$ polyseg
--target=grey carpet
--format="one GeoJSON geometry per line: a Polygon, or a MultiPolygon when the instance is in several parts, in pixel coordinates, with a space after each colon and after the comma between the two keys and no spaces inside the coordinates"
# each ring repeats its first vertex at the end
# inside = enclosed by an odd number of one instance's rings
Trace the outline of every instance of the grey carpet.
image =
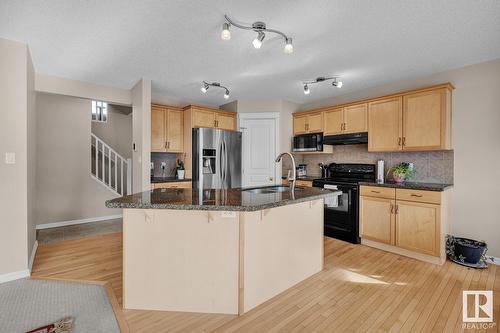
{"type": "Polygon", "coordinates": [[[21,279],[14,281],[0,284],[0,332],[11,333],[22,333],[59,320],[67,316],[75,317],[73,333],[109,333],[120,332],[118,324],[104,286],[66,282],[21,279]]]}

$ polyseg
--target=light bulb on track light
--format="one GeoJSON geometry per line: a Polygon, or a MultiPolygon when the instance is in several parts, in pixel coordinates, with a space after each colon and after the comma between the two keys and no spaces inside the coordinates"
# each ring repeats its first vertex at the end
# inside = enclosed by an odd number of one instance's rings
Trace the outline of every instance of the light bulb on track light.
{"type": "Polygon", "coordinates": [[[305,84],[304,87],[304,94],[306,95],[310,94],[310,90],[307,84],[305,84]]]}
{"type": "Polygon", "coordinates": [[[284,49],[284,53],[289,54],[293,53],[293,49],[292,38],[287,38],[285,42],[286,43],[284,49]]]}
{"type": "Polygon", "coordinates": [[[229,28],[230,27],[228,23],[223,23],[223,30],[221,32],[221,39],[224,40],[230,40],[231,36],[231,34],[229,28]]]}
{"type": "Polygon", "coordinates": [[[262,45],[262,41],[264,40],[265,36],[265,34],[259,30],[258,35],[253,41],[252,43],[255,49],[260,49],[262,45]]]}

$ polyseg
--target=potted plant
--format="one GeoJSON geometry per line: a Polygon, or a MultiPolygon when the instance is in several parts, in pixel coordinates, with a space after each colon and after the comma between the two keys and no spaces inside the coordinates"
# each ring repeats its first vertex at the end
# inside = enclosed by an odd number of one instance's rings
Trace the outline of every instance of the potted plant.
{"type": "Polygon", "coordinates": [[[182,160],[178,160],[177,163],[176,172],[177,170],[177,178],[180,180],[184,179],[185,175],[185,173],[184,162],[182,160]]]}
{"type": "Polygon", "coordinates": [[[410,179],[413,173],[413,165],[410,163],[404,162],[402,162],[392,168],[392,172],[393,178],[394,181],[399,184],[404,182],[406,180],[410,179]]]}

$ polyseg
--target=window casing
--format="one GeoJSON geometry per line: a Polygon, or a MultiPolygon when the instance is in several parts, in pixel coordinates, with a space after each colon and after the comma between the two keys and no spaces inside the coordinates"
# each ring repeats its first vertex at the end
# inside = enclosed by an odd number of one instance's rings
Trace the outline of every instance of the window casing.
{"type": "Polygon", "coordinates": [[[94,101],[93,99],[92,104],[92,121],[99,122],[107,122],[107,104],[106,102],[98,101],[94,101]]]}

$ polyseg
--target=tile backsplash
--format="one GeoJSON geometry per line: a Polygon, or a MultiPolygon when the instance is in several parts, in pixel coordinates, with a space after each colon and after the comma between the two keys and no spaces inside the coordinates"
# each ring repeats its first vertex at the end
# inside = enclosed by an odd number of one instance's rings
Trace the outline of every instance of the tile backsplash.
{"type": "MultiPolygon", "coordinates": [[[[358,163],[375,164],[379,160],[385,160],[385,174],[392,167],[401,162],[410,162],[414,163],[414,174],[412,180],[415,181],[437,183],[453,183],[453,168],[454,151],[412,152],[400,152],[382,153],[368,152],[366,144],[360,145],[333,146],[333,154],[294,154],[297,164],[307,164],[307,172],[308,176],[319,176],[321,175],[318,163],[328,164],[333,162],[338,163],[358,163]]],[[[286,175],[291,166],[290,159],[283,159],[283,166],[282,164],[283,175],[286,175]]]]}
{"type": "Polygon", "coordinates": [[[154,177],[172,177],[176,175],[177,154],[173,153],[151,153],[151,162],[154,163],[154,174],[153,172],[154,177]],[[161,169],[161,161],[166,163],[165,173],[161,169]]]}

